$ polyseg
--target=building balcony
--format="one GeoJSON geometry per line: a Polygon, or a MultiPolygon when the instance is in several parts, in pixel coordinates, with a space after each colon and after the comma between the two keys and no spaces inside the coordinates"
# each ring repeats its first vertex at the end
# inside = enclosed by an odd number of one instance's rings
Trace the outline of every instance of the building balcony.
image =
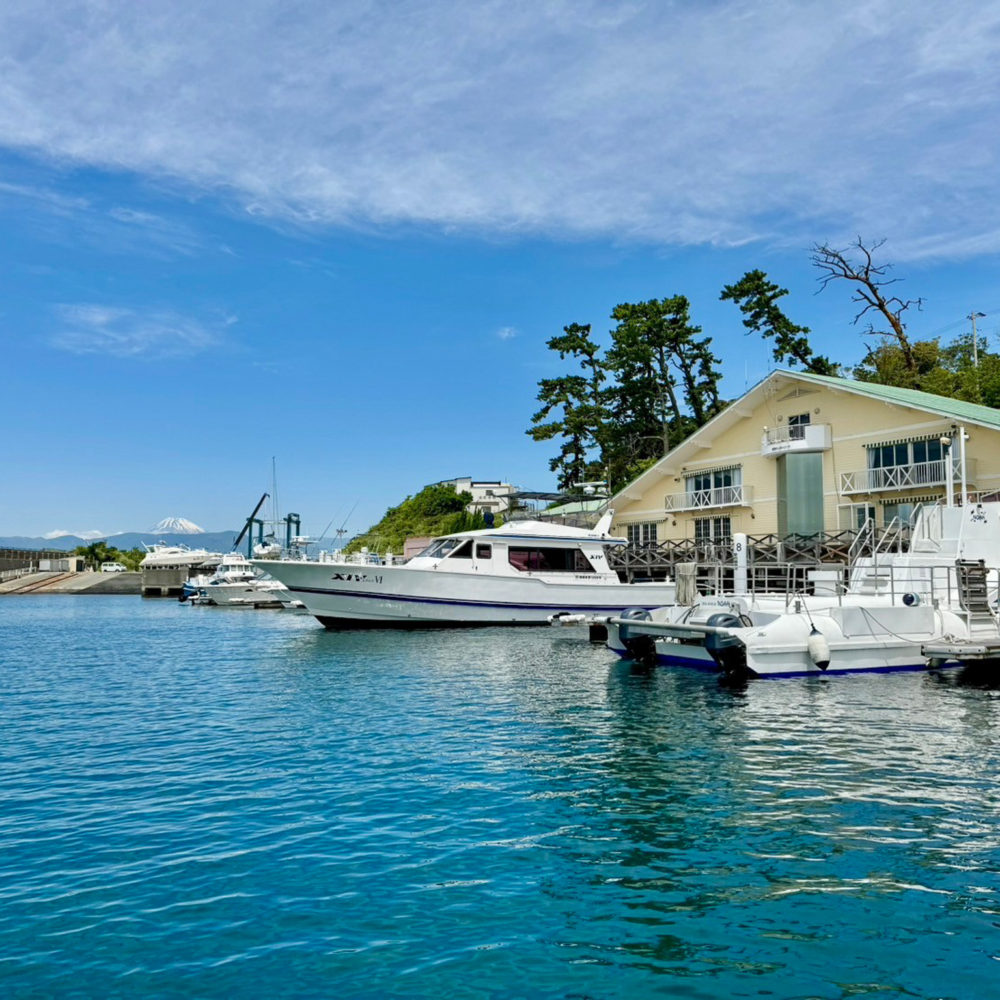
{"type": "MultiPolygon", "coordinates": [[[[948,481],[948,458],[934,461],[841,473],[841,493],[846,494],[904,490],[932,486],[944,486],[948,481]]],[[[958,488],[961,482],[961,470],[958,456],[953,456],[951,460],[951,483],[958,488]]],[[[974,460],[966,459],[966,482],[969,486],[975,482],[976,466],[974,460]]]]}
{"type": "Polygon", "coordinates": [[[765,428],[761,443],[761,455],[765,457],[776,457],[782,454],[825,451],[832,447],[832,430],[830,424],[800,424],[796,425],[765,428]]]}
{"type": "Polygon", "coordinates": [[[681,493],[666,495],[664,499],[665,510],[674,512],[707,510],[720,508],[750,506],[752,498],[752,487],[745,485],[737,485],[700,490],[692,490],[681,493]]]}

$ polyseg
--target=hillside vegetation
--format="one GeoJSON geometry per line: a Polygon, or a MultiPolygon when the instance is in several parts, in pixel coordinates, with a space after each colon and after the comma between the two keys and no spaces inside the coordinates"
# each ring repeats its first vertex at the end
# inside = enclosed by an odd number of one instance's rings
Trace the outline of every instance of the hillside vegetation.
{"type": "Polygon", "coordinates": [[[473,498],[467,491],[457,492],[452,485],[436,484],[423,488],[416,496],[408,497],[398,506],[389,508],[383,518],[366,532],[354,538],[344,549],[349,553],[366,547],[371,551],[383,554],[388,551],[401,555],[406,538],[418,536],[435,536],[485,527],[482,514],[469,514],[465,508],[473,498]]]}

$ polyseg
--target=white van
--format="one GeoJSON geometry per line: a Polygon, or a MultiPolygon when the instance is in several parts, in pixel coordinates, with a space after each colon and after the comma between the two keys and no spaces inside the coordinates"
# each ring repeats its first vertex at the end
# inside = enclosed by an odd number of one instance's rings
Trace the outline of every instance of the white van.
{"type": "Polygon", "coordinates": [[[127,568],[122,564],[118,562],[104,562],[101,566],[101,573],[115,573],[126,572],[127,568]]]}

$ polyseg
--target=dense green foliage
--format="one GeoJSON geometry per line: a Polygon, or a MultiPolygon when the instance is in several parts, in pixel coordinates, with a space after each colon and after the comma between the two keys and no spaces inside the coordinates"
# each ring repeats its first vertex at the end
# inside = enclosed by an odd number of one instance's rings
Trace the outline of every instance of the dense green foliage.
{"type": "Polygon", "coordinates": [[[120,550],[115,547],[108,545],[106,540],[99,540],[85,546],[79,546],[74,550],[75,554],[83,556],[89,569],[100,570],[102,562],[119,562],[132,571],[138,570],[140,564],[146,553],[137,547],[130,550],[120,550]]]}
{"type": "Polygon", "coordinates": [[[808,340],[809,328],[795,324],[782,313],[776,302],[789,291],[768,280],[764,271],[754,270],[746,273],[740,281],[724,287],[719,299],[736,302],[745,317],[743,323],[747,330],[774,341],[773,356],[776,362],[792,365],[801,364],[806,371],[822,375],[835,375],[837,366],[824,356],[814,354],[808,340]]]}
{"type": "Polygon", "coordinates": [[[870,348],[864,358],[853,370],[853,376],[858,380],[921,390],[949,398],[1000,408],[1000,355],[988,350],[985,339],[979,337],[977,365],[974,360],[970,335],[965,335],[946,345],[941,345],[938,340],[917,340],[909,347],[913,365],[909,366],[901,348],[889,339],[884,339],[870,348]]]}
{"type": "Polygon", "coordinates": [[[698,337],[702,330],[690,322],[688,299],[680,295],[663,299],[616,306],[610,317],[618,323],[611,333],[611,344],[602,357],[599,346],[591,339],[591,327],[572,323],[547,343],[564,360],[571,357],[579,370],[561,377],[540,380],[538,398],[542,406],[532,417],[532,427],[526,432],[537,441],[561,438],[560,452],[549,461],[561,489],[569,490],[582,481],[605,480],[614,487],[628,481],[720,410],[718,360],[710,350],[711,337],[698,337]]]}
{"type": "Polygon", "coordinates": [[[456,492],[454,486],[446,484],[434,484],[426,487],[414,496],[408,497],[398,506],[389,508],[381,520],[362,535],[355,537],[345,548],[345,552],[355,552],[366,546],[371,552],[402,554],[405,539],[410,537],[433,536],[485,527],[482,514],[469,514],[465,509],[473,497],[466,491],[456,492]]]}

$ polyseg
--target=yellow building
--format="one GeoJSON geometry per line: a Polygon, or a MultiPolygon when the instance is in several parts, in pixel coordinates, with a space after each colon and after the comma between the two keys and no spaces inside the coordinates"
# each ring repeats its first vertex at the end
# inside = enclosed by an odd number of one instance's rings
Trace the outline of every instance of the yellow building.
{"type": "Polygon", "coordinates": [[[916,504],[944,499],[949,483],[956,494],[1000,492],[1000,411],[917,391],[779,369],[772,373],[613,497],[614,532],[636,543],[686,540],[718,541],[735,533],[801,535],[861,527],[870,516],[878,526],[907,521],[916,504]]]}

